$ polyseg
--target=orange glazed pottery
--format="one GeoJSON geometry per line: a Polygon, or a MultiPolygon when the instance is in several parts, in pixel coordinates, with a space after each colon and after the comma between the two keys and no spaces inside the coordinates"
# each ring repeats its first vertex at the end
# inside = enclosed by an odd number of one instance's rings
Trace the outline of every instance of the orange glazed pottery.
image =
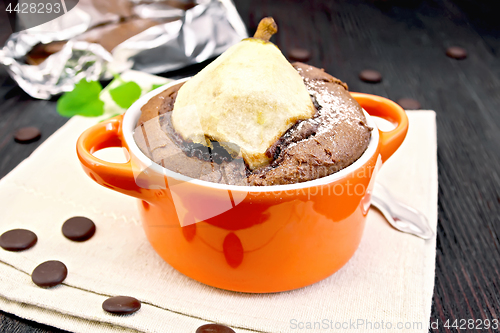
{"type": "Polygon", "coordinates": [[[153,162],[141,152],[134,140],[133,133],[142,107],[150,98],[180,81],[176,81],[150,92],[137,101],[125,114],[100,123],[85,131],[77,141],[77,154],[85,171],[96,183],[138,199],[138,205],[146,235],[153,247],[162,258],[180,272],[207,285],[234,291],[257,293],[279,292],[303,287],[324,279],[338,270],[352,257],[360,242],[364,228],[376,172],[381,164],[395,152],[404,140],[408,127],[408,119],[403,109],[394,102],[378,96],[356,93],[351,94],[366,111],[368,125],[374,128],[368,148],[358,160],[348,167],[327,177],[297,184],[262,187],[223,185],[190,178],[170,171],[153,162]],[[126,147],[131,159],[123,164],[102,161],[91,154],[106,147],[126,147]],[[370,115],[381,117],[396,124],[396,128],[388,132],[379,131],[370,115]]]}

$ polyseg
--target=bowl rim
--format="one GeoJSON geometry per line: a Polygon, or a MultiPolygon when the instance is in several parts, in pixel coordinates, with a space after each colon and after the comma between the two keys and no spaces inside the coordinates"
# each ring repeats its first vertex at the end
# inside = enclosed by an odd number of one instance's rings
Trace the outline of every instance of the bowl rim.
{"type": "Polygon", "coordinates": [[[130,155],[138,159],[143,165],[147,165],[148,169],[157,173],[176,180],[190,183],[205,187],[224,190],[251,192],[278,192],[290,190],[296,190],[318,186],[326,185],[337,181],[347,176],[360,168],[377,152],[379,141],[379,131],[373,118],[363,109],[367,121],[367,125],[373,128],[368,146],[362,155],[350,165],[330,175],[305,182],[283,185],[249,186],[234,185],[215,183],[189,177],[165,168],[151,160],[140,150],[133,137],[134,131],[141,112],[141,107],[149,101],[153,97],[173,86],[186,81],[192,77],[187,77],[182,79],[172,81],[144,95],[131,105],[129,109],[124,113],[122,124],[122,134],[128,148],[130,155]]]}

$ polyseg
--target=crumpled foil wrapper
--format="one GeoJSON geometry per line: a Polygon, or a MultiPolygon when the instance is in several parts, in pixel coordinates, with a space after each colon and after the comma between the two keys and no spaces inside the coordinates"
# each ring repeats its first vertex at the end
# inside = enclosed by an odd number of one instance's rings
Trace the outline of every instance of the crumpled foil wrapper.
{"type": "Polygon", "coordinates": [[[6,66],[9,73],[22,89],[35,98],[48,99],[53,95],[72,90],[75,84],[83,78],[94,80],[111,78],[115,74],[130,69],[152,73],[159,73],[178,69],[215,57],[242,39],[248,37],[244,24],[231,0],[198,0],[193,7],[185,10],[172,6],[172,1],[158,0],[143,1],[137,0],[115,0],[115,13],[103,10],[103,3],[108,4],[108,0],[81,0],[74,8],[64,15],[39,26],[12,34],[0,52],[0,62],[6,66]],[[28,54],[36,45],[52,43],[56,41],[67,41],[60,51],[52,54],[38,65],[28,65],[25,61],[28,54]],[[128,38],[116,45],[117,40],[128,38]],[[138,33],[129,38],[136,30],[138,33]]]}

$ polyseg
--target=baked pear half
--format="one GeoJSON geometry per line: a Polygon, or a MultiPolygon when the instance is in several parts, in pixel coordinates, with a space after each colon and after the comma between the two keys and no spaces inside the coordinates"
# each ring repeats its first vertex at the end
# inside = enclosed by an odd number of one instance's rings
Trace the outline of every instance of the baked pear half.
{"type": "Polygon", "coordinates": [[[172,115],[172,125],[175,130],[184,140],[209,146],[211,141],[217,141],[233,154],[240,154],[251,171],[270,163],[271,158],[266,155],[266,150],[274,144],[284,133],[298,121],[313,117],[316,111],[309,94],[301,77],[279,50],[269,39],[278,29],[272,17],[262,19],[254,37],[245,39],[230,48],[183,85],[178,92],[172,115]]]}

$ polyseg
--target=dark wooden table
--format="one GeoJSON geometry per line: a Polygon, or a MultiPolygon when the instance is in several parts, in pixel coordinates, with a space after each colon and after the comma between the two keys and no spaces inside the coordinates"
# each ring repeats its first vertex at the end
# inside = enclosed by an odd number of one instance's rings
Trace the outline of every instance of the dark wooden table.
{"type": "MultiPolygon", "coordinates": [[[[492,1],[462,0],[420,0],[283,1],[273,0],[245,1],[239,0],[235,4],[252,35],[260,18],[271,15],[278,22],[280,31],[274,40],[284,53],[296,47],[305,48],[312,52],[310,64],[320,67],[347,82],[351,90],[380,95],[395,100],[405,97],[417,98],[425,109],[434,109],[437,113],[439,185],[439,219],[437,241],[436,273],[431,322],[440,321],[440,329],[434,332],[453,332],[442,327],[443,322],[465,319],[500,319],[500,45],[500,3],[492,1]],[[378,84],[363,83],[358,78],[358,72],[367,68],[378,70],[383,74],[383,81],[378,84]],[[468,49],[469,57],[463,61],[446,58],[445,49],[453,44],[468,49]]],[[[4,69],[0,69],[0,177],[4,176],[33,151],[44,140],[67,121],[55,112],[55,99],[47,101],[31,99],[8,76],[4,69]],[[42,140],[28,145],[15,144],[12,136],[15,129],[27,125],[38,125],[43,131],[42,140]]],[[[56,329],[18,318],[8,313],[0,312],[0,332],[63,332],[56,329]]],[[[8,37],[8,27],[3,22],[0,36],[2,41],[8,37]]],[[[187,71],[180,71],[166,76],[183,76],[187,71]]],[[[188,72],[199,71],[199,67],[190,68],[188,72]]]]}

